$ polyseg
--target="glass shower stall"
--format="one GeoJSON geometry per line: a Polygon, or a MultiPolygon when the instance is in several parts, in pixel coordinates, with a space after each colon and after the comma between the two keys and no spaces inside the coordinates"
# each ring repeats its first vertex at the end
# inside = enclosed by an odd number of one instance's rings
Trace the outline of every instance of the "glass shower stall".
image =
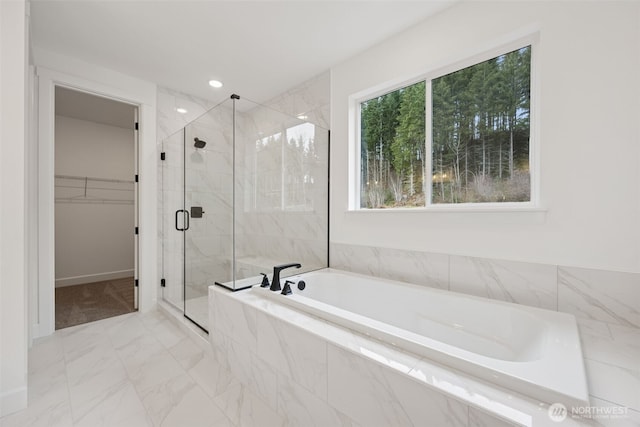
{"type": "Polygon", "coordinates": [[[299,118],[290,116],[232,94],[230,99],[218,105],[163,141],[160,165],[160,196],[161,292],[162,299],[177,308],[188,318],[204,330],[208,330],[208,287],[215,284],[237,291],[260,283],[263,273],[271,275],[274,266],[291,262],[301,263],[302,269],[285,270],[282,277],[328,267],[329,205],[329,131],[299,118]]]}

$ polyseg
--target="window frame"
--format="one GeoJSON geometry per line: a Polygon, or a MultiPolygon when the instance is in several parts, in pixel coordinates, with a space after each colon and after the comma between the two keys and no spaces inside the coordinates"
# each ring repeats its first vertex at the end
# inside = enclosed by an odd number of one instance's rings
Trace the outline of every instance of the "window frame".
{"type": "Polygon", "coordinates": [[[539,118],[539,92],[538,75],[539,31],[530,34],[464,54],[459,59],[447,61],[445,65],[438,65],[429,70],[407,78],[397,79],[357,93],[349,97],[349,143],[351,159],[349,163],[349,180],[351,184],[349,190],[348,211],[359,212],[480,212],[514,212],[543,210],[540,206],[539,183],[539,145],[538,140],[539,118]],[[529,145],[530,201],[521,202],[438,203],[432,203],[432,163],[433,159],[431,154],[432,140],[432,81],[438,78],[522,48],[531,46],[530,82],[529,145]],[[362,170],[361,157],[361,103],[417,83],[425,81],[425,166],[428,183],[425,187],[425,206],[415,207],[373,208],[360,208],[362,170]]]}

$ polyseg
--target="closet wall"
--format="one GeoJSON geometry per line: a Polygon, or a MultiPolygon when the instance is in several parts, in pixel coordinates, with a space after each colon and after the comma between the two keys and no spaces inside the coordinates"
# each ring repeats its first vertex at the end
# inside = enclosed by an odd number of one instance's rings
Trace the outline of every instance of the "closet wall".
{"type": "Polygon", "coordinates": [[[134,156],[134,130],[56,115],[55,128],[55,172],[56,176],[55,233],[55,274],[57,287],[134,276],[134,206],[133,202],[134,156]],[[85,184],[82,177],[101,178],[106,181],[88,179],[85,184]],[[60,176],[81,178],[80,179],[60,178],[60,176]]]}

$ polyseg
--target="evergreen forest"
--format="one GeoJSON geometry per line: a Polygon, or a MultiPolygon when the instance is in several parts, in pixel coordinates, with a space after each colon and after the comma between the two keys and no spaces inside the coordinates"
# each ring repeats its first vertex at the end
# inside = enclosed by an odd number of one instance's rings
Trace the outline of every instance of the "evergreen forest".
{"type": "Polygon", "coordinates": [[[360,204],[362,208],[423,207],[427,204],[521,202],[530,200],[529,152],[530,124],[530,67],[531,47],[529,46],[431,80],[431,150],[427,153],[426,104],[425,81],[361,102],[361,188],[360,204]],[[425,201],[427,185],[431,185],[431,201],[425,201]],[[428,154],[430,162],[425,161],[428,154]]]}

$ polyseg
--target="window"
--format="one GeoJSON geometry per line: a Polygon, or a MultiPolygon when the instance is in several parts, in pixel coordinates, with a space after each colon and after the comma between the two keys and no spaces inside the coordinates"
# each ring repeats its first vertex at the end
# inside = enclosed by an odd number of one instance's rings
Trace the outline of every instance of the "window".
{"type": "Polygon", "coordinates": [[[526,46],[445,75],[439,75],[376,97],[360,102],[360,208],[380,208],[421,207],[446,204],[531,202],[530,151],[530,104],[531,46],[526,46]]]}
{"type": "Polygon", "coordinates": [[[256,139],[255,144],[255,167],[254,184],[255,192],[253,209],[265,211],[285,210],[294,211],[308,211],[314,209],[314,197],[317,169],[316,165],[319,160],[315,141],[316,133],[316,126],[310,123],[302,123],[288,127],[284,127],[278,132],[256,139]]]}

